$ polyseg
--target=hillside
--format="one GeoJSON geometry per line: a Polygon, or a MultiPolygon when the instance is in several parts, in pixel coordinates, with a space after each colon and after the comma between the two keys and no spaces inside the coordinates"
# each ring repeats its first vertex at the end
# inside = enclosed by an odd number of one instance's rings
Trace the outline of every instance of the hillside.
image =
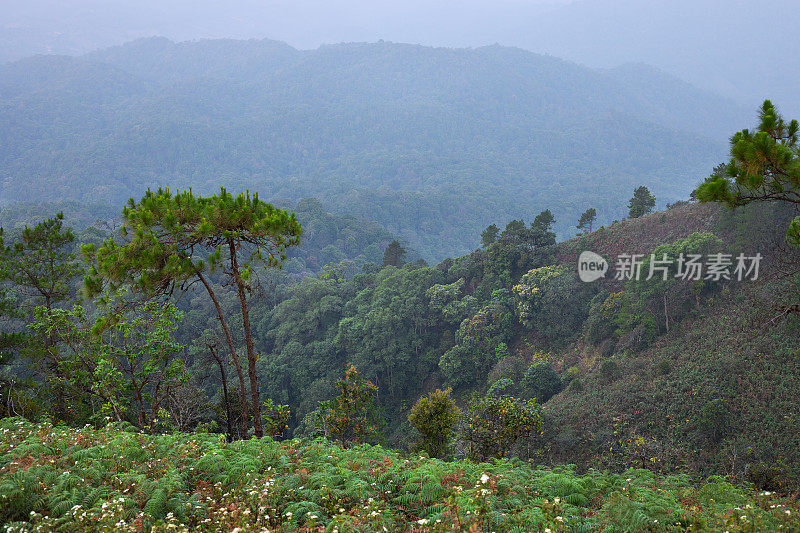
{"type": "Polygon", "coordinates": [[[646,67],[599,72],[548,56],[497,46],[469,49],[431,48],[390,43],[342,44],[304,52],[273,41],[205,41],[174,43],[164,39],[148,39],[78,57],[40,56],[0,66],[0,203],[69,199],[122,203],[148,186],[189,187],[206,194],[221,185],[259,190],[263,197],[297,199],[314,195],[331,209],[372,219],[432,260],[466,253],[485,225],[516,217],[530,219],[546,207],[554,211],[558,235],[569,236],[580,212],[593,205],[604,222],[623,217],[625,202],[619,194],[645,182],[662,202],[683,197],[724,154],[727,135],[744,117],[741,107],[646,67]]]}
{"type": "Polygon", "coordinates": [[[583,467],[618,468],[637,466],[702,476],[724,472],[771,489],[796,485],[799,474],[794,417],[800,373],[795,354],[800,332],[793,314],[771,323],[787,299],[788,281],[780,276],[787,251],[778,251],[790,212],[767,206],[730,211],[715,206],[684,203],[668,210],[605,227],[587,235],[552,246],[530,247],[512,223],[492,246],[432,267],[385,268],[379,272],[360,274],[348,281],[308,279],[288,290],[285,299],[263,315],[258,326],[258,345],[273,356],[260,367],[265,395],[292,406],[294,434],[315,434],[309,418],[319,403],[331,397],[340,368],[351,363],[376,384],[388,424],[386,436],[393,445],[410,446],[413,433],[405,419],[410,406],[421,395],[441,386],[453,386],[463,406],[492,388],[521,397],[536,396],[543,405],[543,435],[520,440],[516,452],[546,463],[576,463],[583,467]],[[667,332],[659,286],[609,280],[588,284],[579,282],[574,272],[578,251],[590,248],[610,259],[621,253],[647,254],[663,245],[697,246],[705,242],[728,253],[764,254],[759,280],[753,281],[671,285],[663,293],[670,306],[667,332]],[[730,417],[716,429],[705,427],[701,414],[719,398],[730,417]],[[555,369],[557,385],[544,389],[531,372],[542,364],[555,369]],[[536,272],[557,272],[558,283],[536,286],[536,272]],[[541,297],[528,312],[525,287],[536,287],[541,297]]]}
{"type": "Polygon", "coordinates": [[[364,445],[347,449],[323,441],[278,443],[269,438],[229,443],[204,433],[151,436],[111,425],[99,430],[63,428],[8,417],[0,422],[0,520],[15,531],[264,531],[441,531],[714,531],[797,530],[798,502],[772,494],[739,489],[716,477],[696,488],[683,476],[662,477],[645,470],[629,470],[618,475],[593,471],[580,475],[569,468],[536,468],[518,460],[500,460],[489,463],[445,462],[364,445]]]}
{"type": "MultiPolygon", "coordinates": [[[[800,330],[796,319],[782,313],[796,291],[791,281],[791,262],[796,260],[796,252],[781,246],[783,228],[791,211],[781,213],[765,207],[733,212],[703,205],[689,205],[595,232],[584,239],[561,245],[564,262],[573,263],[577,249],[592,249],[609,258],[621,253],[649,253],[661,243],[673,242],[694,232],[714,232],[730,249],[764,253],[766,260],[758,281],[743,283],[730,282],[700,307],[690,311],[666,333],[662,328],[650,345],[638,348],[619,334],[593,340],[583,336],[550,353],[549,362],[566,371],[569,367],[579,378],[544,405],[548,421],[539,451],[533,455],[544,461],[577,463],[586,467],[613,468],[636,464],[657,470],[691,472],[703,475],[723,472],[748,479],[764,488],[781,489],[797,477],[796,407],[800,401],[797,384],[800,376],[797,353],[800,330]],[[702,413],[716,400],[724,402],[724,412],[717,413],[719,434],[710,434],[702,413]]],[[[626,290],[624,285],[610,283],[603,294],[626,290]]]]}

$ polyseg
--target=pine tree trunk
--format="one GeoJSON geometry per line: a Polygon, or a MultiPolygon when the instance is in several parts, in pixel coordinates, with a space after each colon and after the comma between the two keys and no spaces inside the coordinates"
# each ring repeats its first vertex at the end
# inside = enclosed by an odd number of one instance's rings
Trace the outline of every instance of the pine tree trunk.
{"type": "Polygon", "coordinates": [[[224,366],[221,358],[216,353],[213,346],[210,343],[208,346],[215,360],[219,366],[223,390],[226,413],[228,440],[231,441],[233,437],[231,411],[227,382],[227,378],[224,366]]]}
{"type": "Polygon", "coordinates": [[[217,298],[210,285],[202,274],[198,271],[197,275],[207,290],[216,308],[236,370],[238,375],[240,392],[240,401],[242,413],[242,419],[240,423],[241,435],[242,439],[246,438],[248,426],[248,413],[249,411],[246,396],[246,387],[243,373],[227,322],[225,320],[221,307],[217,298]]]}
{"type": "Polygon", "coordinates": [[[256,437],[260,439],[263,435],[263,431],[261,420],[260,396],[255,364],[257,359],[254,348],[249,319],[249,310],[244,285],[239,268],[237,255],[235,245],[233,240],[229,239],[229,245],[232,270],[238,290],[238,294],[240,302],[248,356],[248,371],[250,380],[253,416],[253,424],[256,437]]]}

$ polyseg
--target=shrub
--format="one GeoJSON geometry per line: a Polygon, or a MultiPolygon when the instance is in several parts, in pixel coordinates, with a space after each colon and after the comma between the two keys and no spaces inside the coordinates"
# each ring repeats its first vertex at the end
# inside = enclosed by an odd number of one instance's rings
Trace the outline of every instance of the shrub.
{"type": "Polygon", "coordinates": [[[418,447],[428,452],[431,457],[441,457],[446,453],[451,441],[451,435],[458,421],[460,411],[451,396],[452,389],[449,388],[443,391],[439,389],[419,399],[412,409],[408,418],[410,423],[416,428],[419,433],[418,447]]]}
{"type": "Polygon", "coordinates": [[[538,429],[541,423],[539,409],[535,400],[523,400],[506,395],[501,396],[488,396],[470,405],[465,419],[462,425],[462,437],[468,446],[468,453],[474,460],[484,460],[490,457],[504,457],[517,440],[523,435],[538,429]]]}
{"type": "Polygon", "coordinates": [[[618,365],[613,359],[608,359],[603,361],[600,368],[600,372],[602,377],[605,381],[609,383],[614,381],[619,378],[620,374],[620,370],[618,365]]]}
{"type": "Polygon", "coordinates": [[[526,397],[535,397],[540,404],[548,401],[551,397],[560,392],[563,388],[562,382],[557,372],[551,367],[549,363],[541,362],[530,366],[523,376],[522,385],[526,397]]]}
{"type": "Polygon", "coordinates": [[[701,432],[705,434],[713,443],[719,442],[726,432],[728,424],[728,409],[725,403],[722,399],[714,399],[706,403],[703,407],[700,414],[698,422],[698,426],[701,432]]]}
{"type": "Polygon", "coordinates": [[[362,379],[359,375],[355,367],[351,365],[348,369],[344,378],[338,384],[339,395],[330,402],[325,410],[324,423],[326,435],[345,444],[363,443],[380,435],[383,424],[382,411],[376,404],[377,387],[370,382],[362,379]]]}
{"type": "Polygon", "coordinates": [[[275,404],[271,398],[262,404],[262,421],[264,434],[277,439],[281,437],[288,426],[288,422],[290,417],[290,409],[288,405],[283,405],[275,404]]]}
{"type": "Polygon", "coordinates": [[[502,378],[493,382],[487,391],[486,396],[495,396],[510,395],[515,388],[515,384],[513,380],[508,378],[502,378]]]}

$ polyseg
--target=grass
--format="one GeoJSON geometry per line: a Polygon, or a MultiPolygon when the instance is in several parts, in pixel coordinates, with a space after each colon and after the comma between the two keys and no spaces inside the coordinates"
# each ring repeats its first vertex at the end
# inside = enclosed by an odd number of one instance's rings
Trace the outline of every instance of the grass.
{"type": "Polygon", "coordinates": [[[420,456],[406,456],[369,444],[347,449],[323,440],[277,442],[267,438],[227,443],[216,434],[144,435],[113,424],[102,429],[55,427],[15,418],[0,420],[0,516],[7,531],[321,531],[334,532],[363,531],[732,531],[800,530],[798,501],[773,494],[742,489],[715,477],[698,487],[685,476],[661,476],[644,469],[631,469],[617,475],[593,470],[580,475],[570,466],[540,468],[514,458],[478,464],[466,461],[445,462],[420,456]]]}

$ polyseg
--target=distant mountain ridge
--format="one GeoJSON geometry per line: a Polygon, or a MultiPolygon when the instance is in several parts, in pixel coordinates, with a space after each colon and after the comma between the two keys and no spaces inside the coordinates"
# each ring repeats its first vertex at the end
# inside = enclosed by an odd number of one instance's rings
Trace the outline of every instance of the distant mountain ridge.
{"type": "Polygon", "coordinates": [[[580,212],[593,205],[605,221],[624,216],[627,198],[634,185],[647,184],[663,202],[683,197],[726,152],[726,140],[748,110],[652,69],[632,67],[600,72],[549,56],[498,46],[469,49],[434,48],[385,42],[332,45],[305,52],[275,41],[208,40],[179,43],[153,37],[79,57],[38,56],[0,67],[0,202],[90,198],[94,201],[121,203],[150,186],[190,187],[204,194],[222,185],[259,190],[265,198],[319,197],[328,207],[373,219],[433,260],[474,248],[483,227],[523,216],[528,220],[547,207],[556,214],[559,234],[569,236],[580,212]]]}

